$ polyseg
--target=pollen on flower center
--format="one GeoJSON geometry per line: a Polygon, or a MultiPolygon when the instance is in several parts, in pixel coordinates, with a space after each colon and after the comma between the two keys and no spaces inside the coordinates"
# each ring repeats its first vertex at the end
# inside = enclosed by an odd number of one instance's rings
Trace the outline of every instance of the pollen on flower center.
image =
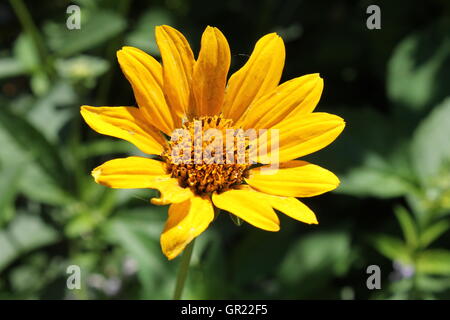
{"type": "Polygon", "coordinates": [[[240,157],[245,152],[248,148],[248,140],[240,140],[244,143],[235,142],[238,134],[242,129],[233,127],[233,120],[225,119],[220,116],[204,116],[184,123],[182,128],[176,130],[166,149],[161,155],[166,164],[166,170],[173,178],[177,178],[181,187],[189,187],[195,193],[199,195],[209,194],[213,192],[223,192],[233,186],[241,184],[250,165],[244,161],[239,161],[240,157]]]}

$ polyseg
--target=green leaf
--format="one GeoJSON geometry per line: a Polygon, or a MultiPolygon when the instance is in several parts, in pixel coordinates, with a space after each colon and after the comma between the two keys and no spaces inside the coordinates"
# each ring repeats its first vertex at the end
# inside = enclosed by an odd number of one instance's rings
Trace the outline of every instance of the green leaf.
{"type": "MultiPolygon", "coordinates": [[[[48,175],[46,172],[34,158],[33,152],[29,152],[29,148],[34,146],[31,142],[30,147],[26,146],[17,143],[16,136],[0,124],[0,144],[2,147],[2,151],[0,154],[0,160],[3,167],[11,173],[12,168],[19,166],[21,171],[18,183],[19,191],[23,193],[27,197],[37,201],[50,204],[67,205],[72,197],[65,192],[60,186],[59,181],[48,175]]],[[[18,103],[13,102],[16,107],[18,103]]],[[[32,113],[28,111],[28,116],[32,113]]],[[[11,187],[13,190],[14,184],[11,187]]]]}
{"type": "Polygon", "coordinates": [[[342,182],[335,192],[361,196],[373,196],[383,198],[397,197],[409,193],[414,183],[414,177],[411,173],[408,144],[410,137],[406,138],[404,123],[398,124],[395,119],[388,118],[370,109],[362,108],[357,113],[346,108],[340,108],[329,112],[342,116],[346,121],[347,125],[341,136],[331,145],[319,153],[308,156],[304,159],[326,167],[337,174],[342,182]]]}
{"type": "Polygon", "coordinates": [[[28,34],[22,33],[17,39],[14,44],[13,51],[15,59],[21,64],[23,68],[29,72],[33,72],[37,70],[41,67],[39,55],[30,36],[28,34]]]}
{"type": "Polygon", "coordinates": [[[11,112],[8,109],[4,108],[0,113],[0,123],[10,136],[24,152],[30,155],[31,159],[37,162],[40,166],[53,180],[61,185],[68,183],[68,175],[65,169],[61,158],[56,148],[34,127],[27,121],[21,117],[11,112]]]}
{"type": "Polygon", "coordinates": [[[450,129],[450,98],[447,98],[430,113],[421,123],[414,133],[412,144],[412,156],[414,168],[423,185],[428,186],[438,186],[441,184],[447,184],[450,176],[450,149],[449,145],[450,129]]]}
{"type": "Polygon", "coordinates": [[[422,274],[417,277],[417,285],[420,289],[421,290],[428,292],[441,292],[450,289],[450,278],[444,279],[441,277],[437,278],[429,275],[422,274]]]}
{"type": "Polygon", "coordinates": [[[28,162],[24,167],[24,173],[22,174],[19,187],[21,192],[27,197],[35,201],[45,203],[50,205],[65,206],[73,202],[74,200],[72,195],[68,193],[68,191],[60,186],[60,183],[50,176],[36,163],[32,162],[28,162]]]}
{"type": "Polygon", "coordinates": [[[18,162],[14,165],[4,166],[0,172],[1,177],[0,182],[0,226],[9,220],[12,216],[13,209],[13,205],[18,189],[21,174],[23,173],[23,163],[18,162]]]}
{"type": "Polygon", "coordinates": [[[347,174],[340,177],[341,181],[341,185],[335,192],[361,196],[372,196],[380,198],[389,198],[401,196],[408,192],[410,188],[410,184],[402,178],[393,173],[391,168],[375,168],[368,166],[361,167],[358,167],[351,170],[347,174]]]}
{"type": "Polygon", "coordinates": [[[10,57],[6,58],[1,58],[0,61],[0,79],[5,78],[17,76],[21,75],[26,73],[26,69],[21,62],[14,58],[10,57]]]}
{"type": "Polygon", "coordinates": [[[222,211],[217,218],[214,224],[220,226],[228,226],[229,228],[225,233],[231,238],[239,237],[239,244],[230,248],[230,252],[224,251],[225,259],[230,261],[230,265],[226,268],[231,269],[227,272],[233,277],[228,281],[243,287],[252,287],[259,284],[263,279],[267,279],[281,264],[286,253],[291,248],[285,244],[290,243],[294,232],[294,223],[290,223],[283,224],[284,217],[280,217],[283,225],[283,232],[271,233],[270,234],[245,223],[239,229],[228,220],[228,213],[222,211]],[[254,268],[256,264],[259,268],[254,268]]]}
{"type": "Polygon", "coordinates": [[[136,26],[128,35],[126,39],[126,44],[128,45],[137,47],[148,52],[154,56],[158,56],[160,55],[158,47],[156,43],[155,35],[153,31],[156,26],[161,25],[173,25],[173,19],[172,15],[169,10],[161,9],[153,9],[143,14],[141,17],[140,17],[136,26]]]}
{"type": "Polygon", "coordinates": [[[432,249],[421,252],[417,259],[416,264],[416,268],[417,272],[426,274],[439,275],[450,275],[450,251],[442,249],[432,249]]]}
{"type": "Polygon", "coordinates": [[[93,231],[96,226],[99,222],[100,217],[99,212],[95,211],[94,209],[89,212],[78,212],[71,220],[66,223],[65,228],[65,234],[70,238],[76,238],[82,235],[87,234],[93,231]]]}
{"type": "Polygon", "coordinates": [[[171,292],[174,284],[173,273],[173,264],[169,263],[161,251],[159,240],[166,216],[162,214],[165,208],[150,206],[128,210],[122,210],[104,226],[104,232],[110,241],[124,248],[127,253],[139,263],[138,276],[143,287],[142,297],[149,299],[153,298],[170,297],[171,292]]]}
{"type": "Polygon", "coordinates": [[[279,270],[279,276],[283,282],[294,284],[298,289],[298,285],[313,287],[320,282],[324,281],[324,278],[345,273],[351,262],[350,255],[350,240],[347,233],[341,232],[318,232],[303,237],[293,244],[282,263],[279,270]],[[319,280],[316,284],[310,282],[312,278],[319,280]]]}
{"type": "Polygon", "coordinates": [[[35,291],[39,290],[44,280],[41,273],[39,272],[40,270],[34,266],[30,266],[24,264],[17,267],[15,267],[10,276],[11,287],[12,287],[14,292],[18,292],[35,291]]]}
{"type": "Polygon", "coordinates": [[[80,55],[75,57],[66,59],[58,59],[55,63],[55,67],[59,74],[63,78],[68,79],[75,83],[82,82],[87,87],[91,87],[92,84],[95,84],[95,79],[100,76],[108,70],[109,64],[107,60],[93,56],[84,55],[80,55]]]}
{"type": "Polygon", "coordinates": [[[387,87],[389,96],[391,100],[400,106],[415,110],[423,110],[432,106],[444,98],[448,93],[448,84],[450,81],[450,74],[448,71],[450,67],[450,36],[448,32],[450,28],[449,21],[439,21],[428,28],[419,32],[411,34],[399,44],[389,62],[387,87]]]}
{"type": "Polygon", "coordinates": [[[112,155],[122,153],[130,153],[136,150],[134,148],[129,142],[119,140],[103,139],[96,139],[98,140],[88,141],[79,147],[79,154],[81,158],[86,159],[91,157],[107,155],[112,155]]]}
{"type": "Polygon", "coordinates": [[[415,222],[411,216],[405,208],[401,206],[395,207],[395,213],[401,227],[403,234],[405,240],[407,244],[413,248],[415,248],[417,244],[418,240],[418,236],[417,227],[415,222]]]}
{"type": "Polygon", "coordinates": [[[443,220],[441,220],[425,229],[420,236],[420,238],[419,243],[422,248],[426,248],[427,247],[433,242],[450,229],[450,222],[443,220]]]}
{"type": "Polygon", "coordinates": [[[121,33],[126,28],[126,21],[119,15],[111,11],[106,10],[89,12],[88,10],[84,10],[81,19],[81,29],[68,30],[64,24],[49,24],[45,25],[44,30],[46,32],[50,47],[59,57],[68,57],[96,47],[121,33]]]}
{"type": "Polygon", "coordinates": [[[60,130],[67,122],[74,113],[79,117],[78,108],[73,105],[77,98],[73,87],[65,81],[61,80],[57,83],[53,85],[47,94],[34,101],[31,105],[30,111],[26,112],[26,117],[29,122],[47,138],[50,142],[55,143],[60,139],[60,130]],[[48,121],[48,119],[52,119],[52,121],[48,121]]]}
{"type": "Polygon", "coordinates": [[[50,88],[50,81],[46,74],[43,72],[40,71],[36,72],[32,75],[30,84],[33,92],[36,96],[41,96],[47,93],[50,88]]]}
{"type": "Polygon", "coordinates": [[[29,158],[17,144],[12,136],[5,128],[0,125],[0,144],[1,148],[0,157],[0,161],[1,167],[5,167],[9,168],[14,167],[18,164],[22,163],[26,163],[29,158]]]}
{"type": "Polygon", "coordinates": [[[58,233],[48,225],[43,222],[39,217],[34,215],[18,214],[13,221],[9,224],[7,229],[0,231],[0,271],[6,267],[10,263],[21,255],[40,247],[55,243],[59,238],[58,233]]]}
{"type": "Polygon", "coordinates": [[[379,253],[388,258],[392,260],[397,260],[406,263],[410,263],[411,260],[408,249],[403,241],[397,238],[390,236],[381,234],[376,236],[373,240],[373,244],[379,253]]]}
{"type": "Polygon", "coordinates": [[[185,299],[192,299],[196,300],[203,299],[225,299],[229,296],[230,286],[228,281],[227,272],[226,257],[223,252],[223,248],[221,242],[223,237],[214,229],[207,229],[209,230],[196,238],[195,245],[191,260],[189,275],[185,287],[183,295],[185,299]],[[214,277],[209,276],[214,273],[214,277]]]}

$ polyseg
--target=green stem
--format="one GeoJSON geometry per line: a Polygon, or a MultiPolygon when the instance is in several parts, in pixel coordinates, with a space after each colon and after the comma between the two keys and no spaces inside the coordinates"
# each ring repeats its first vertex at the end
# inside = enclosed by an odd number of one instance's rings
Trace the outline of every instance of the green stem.
{"type": "MultiPolygon", "coordinates": [[[[112,84],[112,82],[115,72],[115,70],[111,67],[103,78],[99,86],[97,95],[96,100],[96,105],[105,105],[107,97],[112,84]]],[[[120,48],[123,43],[123,33],[118,35],[114,40],[110,42],[106,50],[106,59],[111,62],[115,60],[116,53],[120,48]]],[[[118,3],[117,11],[125,18],[128,14],[129,10],[131,6],[131,0],[123,0],[118,3]]]]}
{"type": "Polygon", "coordinates": [[[30,37],[38,51],[41,62],[45,64],[48,55],[45,47],[40,33],[31,16],[29,11],[26,6],[22,0],[9,0],[11,5],[24,30],[30,37]]]}
{"type": "Polygon", "coordinates": [[[418,282],[418,277],[416,268],[417,262],[417,252],[414,252],[413,255],[413,262],[414,272],[412,280],[412,284],[411,289],[409,293],[409,298],[413,300],[418,299],[419,299],[418,282]]]}
{"type": "Polygon", "coordinates": [[[176,285],[174,294],[173,299],[176,300],[180,300],[182,295],[188,272],[191,258],[194,246],[195,240],[194,238],[188,245],[185,249],[183,253],[179,271],[178,273],[176,285]]]}

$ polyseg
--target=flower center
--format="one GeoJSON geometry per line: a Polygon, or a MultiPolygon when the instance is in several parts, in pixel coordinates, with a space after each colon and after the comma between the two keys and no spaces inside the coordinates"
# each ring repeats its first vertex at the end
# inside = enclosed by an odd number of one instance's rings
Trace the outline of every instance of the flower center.
{"type": "Polygon", "coordinates": [[[223,118],[219,116],[204,116],[184,123],[181,128],[174,131],[168,144],[168,148],[162,153],[162,158],[166,163],[167,173],[178,180],[181,187],[189,187],[195,193],[199,195],[209,194],[213,192],[223,192],[235,185],[241,184],[250,165],[246,161],[245,152],[248,148],[248,139],[240,138],[241,128],[234,128],[232,120],[223,118]]]}

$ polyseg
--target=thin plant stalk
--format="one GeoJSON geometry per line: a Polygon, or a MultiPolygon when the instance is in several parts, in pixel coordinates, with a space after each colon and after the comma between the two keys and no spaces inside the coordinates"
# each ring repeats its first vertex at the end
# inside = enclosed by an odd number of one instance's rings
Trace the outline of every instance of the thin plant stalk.
{"type": "Polygon", "coordinates": [[[173,298],[175,300],[179,300],[181,299],[186,280],[189,269],[190,263],[195,241],[195,239],[188,244],[183,253],[181,258],[182,258],[179,270],[178,272],[176,285],[173,298]]]}
{"type": "Polygon", "coordinates": [[[23,30],[30,36],[32,41],[38,52],[41,62],[45,65],[47,60],[48,54],[41,36],[39,30],[34,22],[30,13],[28,9],[22,0],[10,0],[9,2],[22,26],[23,30]]]}

